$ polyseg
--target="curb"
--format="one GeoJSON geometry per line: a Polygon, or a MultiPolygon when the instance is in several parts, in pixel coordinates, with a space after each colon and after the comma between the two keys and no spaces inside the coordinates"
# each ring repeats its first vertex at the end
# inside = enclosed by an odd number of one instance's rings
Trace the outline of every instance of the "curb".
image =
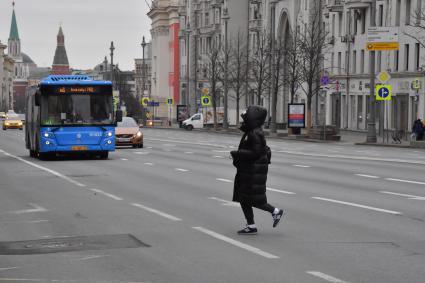
{"type": "Polygon", "coordinates": [[[414,147],[410,145],[392,144],[388,144],[370,143],[354,143],[354,145],[364,146],[368,146],[385,147],[403,148],[417,148],[419,147],[414,147]]]}

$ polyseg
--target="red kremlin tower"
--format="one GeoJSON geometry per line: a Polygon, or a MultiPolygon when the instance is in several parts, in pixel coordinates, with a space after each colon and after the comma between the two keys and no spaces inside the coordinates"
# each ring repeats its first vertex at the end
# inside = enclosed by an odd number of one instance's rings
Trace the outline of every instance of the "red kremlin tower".
{"type": "Polygon", "coordinates": [[[57,37],[57,46],[52,67],[52,74],[57,75],[65,75],[70,74],[69,64],[65,47],[65,40],[64,35],[61,27],[60,26],[59,31],[57,37]]]}

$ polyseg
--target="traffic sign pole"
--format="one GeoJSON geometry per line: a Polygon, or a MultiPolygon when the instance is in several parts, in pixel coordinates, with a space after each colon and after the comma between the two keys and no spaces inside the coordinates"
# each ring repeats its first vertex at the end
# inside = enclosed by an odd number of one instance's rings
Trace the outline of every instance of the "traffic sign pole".
{"type": "MultiPolygon", "coordinates": [[[[369,114],[367,123],[368,127],[368,131],[367,138],[366,142],[371,143],[376,143],[377,141],[375,123],[375,97],[374,93],[375,87],[375,51],[371,50],[369,58],[370,58],[369,67],[370,65],[370,86],[369,109],[369,114]]],[[[370,23],[370,27],[376,27],[376,1],[372,1],[371,4],[370,23]]],[[[346,87],[349,88],[349,86],[346,87]]]]}

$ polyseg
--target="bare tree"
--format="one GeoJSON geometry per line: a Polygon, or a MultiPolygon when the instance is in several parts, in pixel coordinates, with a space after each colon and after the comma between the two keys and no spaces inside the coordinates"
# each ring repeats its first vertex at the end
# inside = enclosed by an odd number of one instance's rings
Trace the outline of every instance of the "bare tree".
{"type": "Polygon", "coordinates": [[[255,90],[257,97],[256,105],[261,105],[261,98],[265,91],[268,90],[270,81],[270,72],[269,68],[270,60],[270,43],[269,36],[266,30],[258,34],[257,45],[252,49],[254,49],[250,56],[250,80],[252,83],[252,88],[255,90]]]}
{"type": "Polygon", "coordinates": [[[325,30],[322,26],[320,5],[316,3],[311,2],[315,4],[311,8],[308,22],[302,25],[303,29],[299,34],[300,44],[299,46],[301,54],[301,72],[303,84],[301,86],[307,97],[307,129],[309,134],[312,125],[312,111],[311,107],[313,95],[317,96],[320,89],[320,84],[317,83],[323,70],[323,52],[327,45],[327,34],[325,30]]]}
{"type": "Polygon", "coordinates": [[[216,129],[218,128],[217,109],[217,104],[219,97],[218,93],[220,84],[222,81],[222,65],[223,67],[222,60],[222,49],[221,44],[218,40],[214,40],[211,45],[207,47],[206,61],[207,63],[205,69],[206,77],[210,84],[210,90],[212,101],[213,110],[214,128],[216,129]]]}
{"type": "Polygon", "coordinates": [[[245,76],[247,67],[246,60],[246,44],[245,36],[239,31],[235,40],[231,46],[229,59],[229,83],[230,87],[234,92],[230,95],[236,100],[236,124],[238,127],[240,120],[239,121],[240,106],[240,102],[242,98],[246,94],[243,92],[247,83],[245,76]]]}
{"type": "Polygon", "coordinates": [[[406,35],[411,38],[412,38],[418,42],[422,48],[425,48],[425,10],[423,9],[419,9],[414,12],[412,16],[414,24],[413,22],[411,25],[406,27],[406,31],[403,33],[406,35]]]}
{"type": "Polygon", "coordinates": [[[295,95],[297,91],[302,84],[303,83],[303,79],[301,65],[302,60],[301,59],[302,55],[301,51],[299,34],[299,27],[297,26],[289,39],[286,43],[285,48],[285,59],[286,71],[284,81],[289,86],[290,96],[290,102],[293,103],[295,95]]]}

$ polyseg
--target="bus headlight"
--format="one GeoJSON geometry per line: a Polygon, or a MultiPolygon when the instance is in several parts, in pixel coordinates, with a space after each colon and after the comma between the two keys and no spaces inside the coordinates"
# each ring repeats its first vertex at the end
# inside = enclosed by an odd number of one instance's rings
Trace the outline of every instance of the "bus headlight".
{"type": "Polygon", "coordinates": [[[112,144],[112,142],[113,141],[109,140],[108,139],[107,144],[111,145],[109,144],[112,144]]]}
{"type": "Polygon", "coordinates": [[[113,133],[112,135],[112,132],[108,132],[107,135],[108,137],[112,137],[113,133]]]}
{"type": "Polygon", "coordinates": [[[48,145],[51,143],[48,141],[46,141],[45,144],[48,145]]]}
{"type": "Polygon", "coordinates": [[[45,132],[47,133],[44,133],[44,137],[47,138],[49,137],[49,133],[45,132]]]}

